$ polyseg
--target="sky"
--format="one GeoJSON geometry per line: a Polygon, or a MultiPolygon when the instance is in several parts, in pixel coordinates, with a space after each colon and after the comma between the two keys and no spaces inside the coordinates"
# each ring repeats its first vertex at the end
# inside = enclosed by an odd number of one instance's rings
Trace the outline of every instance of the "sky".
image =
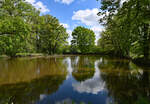
{"type": "Polygon", "coordinates": [[[72,38],[71,34],[74,28],[78,26],[83,26],[90,29],[94,31],[96,36],[96,43],[100,36],[100,32],[104,29],[103,28],[98,22],[99,18],[97,15],[98,11],[99,13],[100,2],[95,0],[25,0],[30,3],[36,8],[40,10],[42,15],[47,14],[49,14],[57,18],[62,25],[66,28],[68,33],[69,33],[69,40],[68,38],[69,44],[72,38]]]}

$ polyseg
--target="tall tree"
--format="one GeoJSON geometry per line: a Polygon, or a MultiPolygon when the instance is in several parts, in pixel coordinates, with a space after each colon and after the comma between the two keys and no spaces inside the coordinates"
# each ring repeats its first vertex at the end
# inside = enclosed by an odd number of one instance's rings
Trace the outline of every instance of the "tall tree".
{"type": "Polygon", "coordinates": [[[67,34],[66,30],[59,22],[56,18],[50,15],[44,15],[40,16],[40,12],[33,6],[24,0],[1,0],[0,3],[0,46],[1,46],[0,50],[0,54],[6,54],[10,56],[14,56],[18,53],[26,52],[41,52],[49,54],[59,53],[63,45],[67,43],[68,34],[67,34]]]}
{"type": "Polygon", "coordinates": [[[29,32],[31,29],[31,27],[27,24],[26,24],[22,18],[18,17],[13,17],[15,18],[7,18],[2,21],[0,21],[0,31],[1,29],[0,35],[1,33],[0,38],[1,53],[2,51],[4,55],[5,54],[6,54],[10,56],[14,56],[17,54],[15,53],[24,52],[28,50],[28,40],[29,32]]]}
{"type": "Polygon", "coordinates": [[[2,54],[6,54],[10,56],[14,56],[17,54],[15,53],[25,52],[29,52],[33,51],[34,46],[33,45],[32,38],[36,36],[32,34],[35,33],[31,31],[33,23],[34,18],[35,16],[39,16],[39,11],[36,10],[32,5],[28,3],[23,0],[1,0],[0,3],[0,47],[1,45],[0,53],[2,54]]]}
{"type": "Polygon", "coordinates": [[[95,35],[93,31],[89,29],[79,26],[80,27],[76,27],[73,31],[72,33],[73,39],[71,42],[73,48],[74,47],[80,50],[82,54],[83,53],[90,53],[92,49],[92,48],[95,44],[95,35]]]}
{"type": "Polygon", "coordinates": [[[59,49],[62,45],[66,44],[67,42],[68,35],[65,28],[61,25],[60,24],[58,20],[59,19],[57,19],[54,17],[50,15],[46,15],[42,16],[43,20],[41,24],[40,23],[41,27],[39,36],[38,43],[40,45],[41,49],[41,51],[45,53],[52,54],[57,53],[59,49]]]}

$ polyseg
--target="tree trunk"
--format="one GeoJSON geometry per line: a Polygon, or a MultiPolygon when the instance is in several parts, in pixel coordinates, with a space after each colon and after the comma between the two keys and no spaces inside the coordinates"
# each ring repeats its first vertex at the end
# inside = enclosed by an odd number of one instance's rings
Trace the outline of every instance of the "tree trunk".
{"type": "Polygon", "coordinates": [[[147,60],[149,59],[149,36],[148,32],[149,26],[148,24],[144,24],[143,35],[143,47],[144,59],[147,60]]]}
{"type": "Polygon", "coordinates": [[[53,53],[55,54],[57,45],[57,41],[53,49],[53,53]]]}

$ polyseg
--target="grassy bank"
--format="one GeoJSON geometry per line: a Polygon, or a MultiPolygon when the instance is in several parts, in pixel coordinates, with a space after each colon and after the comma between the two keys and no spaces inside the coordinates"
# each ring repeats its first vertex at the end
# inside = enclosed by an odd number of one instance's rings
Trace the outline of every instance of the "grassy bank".
{"type": "Polygon", "coordinates": [[[8,58],[8,56],[6,55],[0,55],[0,58],[8,58]]]}
{"type": "Polygon", "coordinates": [[[40,53],[17,53],[15,57],[31,57],[44,56],[44,54],[40,53]]]}
{"type": "Polygon", "coordinates": [[[77,53],[73,54],[75,53],[63,54],[55,54],[51,55],[40,53],[18,53],[13,57],[12,57],[5,55],[0,55],[0,58],[9,58],[24,57],[57,57],[70,56],[74,56],[79,55],[77,56],[84,55],[91,55],[98,56],[96,55],[101,56],[103,56],[113,58],[122,59],[126,59],[132,61],[136,64],[140,66],[150,66],[150,60],[146,60],[142,58],[133,59],[128,57],[121,57],[116,55],[103,53],[93,53],[85,54],[77,53]]]}
{"type": "MultiPolygon", "coordinates": [[[[51,55],[40,53],[17,53],[16,55],[12,57],[10,56],[4,55],[0,55],[0,58],[11,58],[24,57],[59,57],[62,56],[60,57],[67,56],[71,56],[80,55],[84,55],[82,54],[55,54],[51,55]]],[[[96,55],[96,54],[95,53],[95,55],[96,55]]]]}
{"type": "MultiPolygon", "coordinates": [[[[13,57],[35,57],[46,56],[44,54],[40,53],[18,53],[13,57]]],[[[10,56],[4,55],[0,55],[0,58],[10,58],[10,56]]]]}

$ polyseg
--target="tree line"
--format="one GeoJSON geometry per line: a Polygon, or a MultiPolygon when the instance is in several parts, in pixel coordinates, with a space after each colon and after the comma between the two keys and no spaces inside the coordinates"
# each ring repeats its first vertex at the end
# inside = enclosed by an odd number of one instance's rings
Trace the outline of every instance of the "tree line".
{"type": "Polygon", "coordinates": [[[0,3],[0,54],[5,54],[9,56],[15,56],[19,53],[33,53],[56,54],[67,54],[65,53],[74,54],[108,54],[112,56],[126,57],[134,59],[138,58],[149,59],[150,57],[150,14],[150,0],[125,0],[123,3],[123,0],[99,0],[101,3],[100,11],[98,14],[100,18],[100,22],[106,29],[100,33],[101,37],[98,41],[98,45],[95,45],[95,35],[93,31],[84,27],[80,26],[77,27],[73,30],[72,35],[73,39],[71,41],[71,45],[69,45],[67,40],[70,35],[66,32],[66,28],[63,27],[57,18],[52,16],[48,14],[43,16],[35,7],[28,3],[23,0],[1,0],[0,3]]]}
{"type": "MultiPolygon", "coordinates": [[[[67,53],[66,47],[70,47],[68,44],[67,40],[69,35],[66,31],[66,30],[67,29],[62,26],[57,18],[50,15],[49,14],[45,15],[41,15],[40,11],[35,8],[35,7],[23,0],[1,0],[0,3],[0,54],[5,54],[9,56],[15,56],[19,53],[37,53],[54,54],[67,53]]],[[[69,49],[69,53],[74,51],[75,50],[82,52],[87,53],[94,44],[95,39],[95,35],[93,31],[79,26],[74,31],[72,35],[73,35],[72,45],[69,49]],[[85,44],[86,48],[84,46],[85,44]]]]}
{"type": "Polygon", "coordinates": [[[36,52],[40,52],[50,54],[57,52],[58,52],[63,45],[66,44],[66,39],[68,38],[68,34],[66,33],[66,29],[59,23],[58,19],[50,15],[41,15],[39,10],[35,9],[32,5],[28,3],[23,0],[2,0],[0,3],[0,52],[1,54],[5,54],[10,56],[14,56],[18,53],[24,53],[28,52],[31,53],[36,52]]]}
{"type": "Polygon", "coordinates": [[[150,58],[149,54],[150,52],[150,0],[124,0],[124,3],[123,0],[102,0],[100,1],[101,3],[100,11],[98,14],[100,17],[100,23],[104,25],[105,29],[106,30],[101,33],[101,38],[99,39],[98,44],[102,49],[103,52],[119,56],[120,57],[126,57],[135,59],[138,58],[146,59],[146,60],[150,58]]]}

